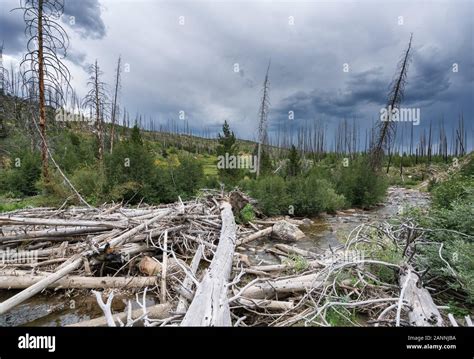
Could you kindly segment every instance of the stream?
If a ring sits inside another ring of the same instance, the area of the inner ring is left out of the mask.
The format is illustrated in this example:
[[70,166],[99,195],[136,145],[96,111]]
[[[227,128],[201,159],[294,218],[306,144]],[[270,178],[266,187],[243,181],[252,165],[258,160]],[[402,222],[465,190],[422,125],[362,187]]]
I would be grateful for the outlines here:
[[[315,252],[322,252],[330,248],[335,248],[342,245],[340,240],[355,227],[362,223],[389,219],[399,213],[405,206],[418,207],[426,207],[429,203],[429,195],[417,190],[398,187],[389,187],[385,202],[372,210],[351,209],[339,211],[335,214],[324,214],[312,219],[313,224],[306,226],[300,226],[301,230],[306,234],[306,238],[290,244],[302,249]],[[53,289],[44,294],[38,295],[17,306],[7,313],[0,316],[0,326],[63,326],[103,315],[93,295],[83,295],[84,291],[65,291],[61,290],[57,294]],[[280,263],[280,259],[273,253],[268,251],[277,241],[270,239],[258,240],[256,248],[249,246],[244,251],[252,265]],[[114,300],[113,311],[123,311],[126,305],[127,297],[117,295]],[[0,290],[0,301],[4,301],[13,295],[14,291]],[[156,304],[150,295],[148,305]]]

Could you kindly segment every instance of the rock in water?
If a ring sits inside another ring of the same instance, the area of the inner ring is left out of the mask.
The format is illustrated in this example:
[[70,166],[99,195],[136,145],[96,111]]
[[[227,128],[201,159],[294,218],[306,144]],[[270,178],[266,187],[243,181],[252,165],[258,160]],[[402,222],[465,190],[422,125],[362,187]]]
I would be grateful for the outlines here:
[[305,234],[294,224],[288,222],[288,221],[283,220],[277,222],[273,225],[273,229],[272,236],[278,239],[289,241],[295,241],[300,239],[305,238]]

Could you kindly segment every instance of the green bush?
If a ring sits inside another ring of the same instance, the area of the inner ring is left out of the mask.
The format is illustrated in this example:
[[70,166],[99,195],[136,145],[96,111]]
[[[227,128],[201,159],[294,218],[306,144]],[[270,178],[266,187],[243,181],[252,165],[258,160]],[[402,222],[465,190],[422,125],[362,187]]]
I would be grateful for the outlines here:
[[388,185],[386,179],[372,170],[367,160],[362,157],[357,158],[357,159],[350,161],[349,166],[345,167],[341,166],[338,169],[335,178],[337,192],[344,195],[348,203],[348,205],[366,208],[376,204],[383,200]]
[[440,208],[451,208],[451,205],[457,200],[461,199],[474,191],[474,179],[458,176],[457,176],[448,180],[437,184],[433,186],[432,191],[432,202],[435,207]]
[[32,153],[29,151],[11,155],[12,165],[10,169],[3,170],[0,174],[0,189],[4,194],[7,191],[12,192],[17,196],[29,196],[37,194],[36,182],[41,178],[41,159],[38,153]]
[[52,140],[54,150],[53,154],[56,161],[64,173],[72,173],[77,169],[85,165],[92,165],[95,161],[94,147],[95,145],[93,140],[84,136],[78,135],[71,131],[67,131],[67,132],[58,136]]
[[251,196],[257,199],[259,207],[265,214],[270,216],[284,213],[288,213],[288,209],[291,201],[286,192],[286,184],[283,178],[276,176],[271,176],[267,177],[262,177],[255,181],[246,184],[250,186],[250,192]]
[[80,194],[91,204],[97,204],[99,199],[102,197],[102,193],[104,184],[104,179],[102,174],[97,168],[93,167],[84,167],[76,170],[70,179],[73,184]]
[[105,188],[111,199],[118,200],[125,200],[132,204],[138,203],[147,196],[147,192],[148,184],[153,181],[154,175],[154,163],[153,156],[143,143],[138,128],[135,126],[132,130],[131,138],[116,145],[112,154],[106,156],[105,161],[105,172],[106,184]]
[[239,218],[242,223],[246,224],[254,220],[255,218],[255,214],[253,206],[249,203],[248,202],[240,212],[240,214]]
[[[469,174],[462,173],[434,186],[432,194],[432,200],[433,206],[428,215],[418,215],[417,219],[421,226],[430,230],[426,234],[426,239],[435,243],[431,245],[421,246],[417,264],[421,268],[430,268],[430,277],[440,277],[451,289],[465,293],[465,302],[474,305],[474,255],[474,220],[474,200],[473,181]],[[440,244],[444,244],[441,253],[443,260],[439,257]],[[446,261],[455,273],[447,266]],[[457,303],[461,305],[466,303]]]
[[196,159],[191,156],[180,156],[178,165],[170,163],[155,167],[153,177],[146,184],[145,190],[147,202],[156,202],[169,203],[177,201],[179,196],[183,200],[187,200],[193,197],[196,193],[205,183],[205,178],[203,168],[201,164]]
[[332,212],[344,206],[345,201],[344,196],[337,194],[329,181],[320,178],[315,173],[306,177],[301,176],[290,179],[287,183],[287,193],[291,199],[291,203],[294,207],[295,214],[301,216],[308,216],[315,215],[324,211]]

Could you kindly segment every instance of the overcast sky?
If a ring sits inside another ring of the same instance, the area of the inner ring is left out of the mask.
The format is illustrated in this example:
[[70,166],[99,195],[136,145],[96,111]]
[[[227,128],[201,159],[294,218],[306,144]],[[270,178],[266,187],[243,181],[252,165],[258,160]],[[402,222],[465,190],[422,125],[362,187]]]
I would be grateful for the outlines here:
[[[120,101],[133,114],[139,112],[162,123],[171,118],[178,120],[179,111],[185,111],[192,128],[207,126],[217,130],[226,119],[240,137],[255,139],[259,103],[265,71],[271,57],[270,90],[271,107],[269,118],[271,130],[288,119],[288,111],[294,111],[296,117],[289,126],[297,126],[305,121],[324,121],[330,129],[344,117],[358,120],[364,128],[378,118],[380,109],[385,104],[389,85],[394,75],[400,58],[408,43],[410,33],[414,33],[413,52],[403,106],[421,108],[421,128],[429,126],[430,119],[436,124],[443,116],[447,124],[456,122],[459,114],[463,112],[472,137],[474,92],[473,1],[448,0],[444,1],[290,1],[183,1],[65,0],[65,22],[74,16],[75,25],[66,25],[70,39],[67,61],[73,76],[73,85],[82,96],[85,92],[88,65],[97,59],[104,72],[105,79],[112,87],[115,64],[120,54],[131,71],[124,73]],[[24,22],[20,11],[9,12],[18,5],[18,0],[0,0],[0,40],[5,42],[4,62],[18,61],[25,52]],[[458,67],[458,72],[452,72],[454,62]],[[343,72],[344,64],[348,64],[349,72]],[[234,72],[237,63],[240,72]]]

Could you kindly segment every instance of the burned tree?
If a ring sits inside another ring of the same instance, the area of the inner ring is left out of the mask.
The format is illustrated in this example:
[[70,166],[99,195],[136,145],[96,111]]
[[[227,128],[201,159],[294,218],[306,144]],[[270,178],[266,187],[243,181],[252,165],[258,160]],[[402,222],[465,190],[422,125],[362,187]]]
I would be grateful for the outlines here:
[[112,153],[113,149],[115,132],[115,128],[116,118],[120,115],[118,114],[119,110],[117,102],[118,100],[118,94],[121,84],[121,57],[118,58],[118,59],[116,71],[114,91],[114,95],[111,113],[111,123],[110,146],[110,153]]
[[100,163],[102,164],[104,155],[104,118],[106,106],[108,99],[105,87],[105,83],[101,81],[101,77],[103,74],[96,59],[95,63],[90,66],[89,72],[90,76],[87,84],[90,88],[90,89],[83,101],[83,107],[89,107],[95,118],[95,129],[98,146],[98,158]]
[[2,95],[6,94],[8,87],[8,71],[4,68],[3,61],[3,46],[4,48],[3,42],[0,46],[0,95]]
[[25,66],[26,70],[23,75],[23,86],[27,88],[30,102],[38,111],[32,111],[36,127],[36,116],[39,115],[39,131],[41,139],[42,167],[42,173],[45,181],[49,180],[48,167],[48,152],[46,130],[46,93],[52,93],[56,94],[54,101],[57,107],[65,103],[64,89],[69,89],[70,72],[60,59],[65,57],[69,42],[67,34],[58,22],[64,10],[64,3],[60,0],[21,0],[19,9],[23,11],[23,15],[26,26],[25,33],[29,39],[27,45],[28,52],[19,67]]
[[271,62],[269,62],[266,73],[263,86],[262,94],[262,98],[259,111],[258,143],[257,156],[257,173],[256,171],[257,178],[260,174],[261,163],[262,151],[262,146],[267,140],[267,122],[270,102],[269,101],[269,71]]
[[[0,97],[2,97],[7,94],[8,82],[8,73],[4,67],[3,64],[3,42],[0,48]],[[4,120],[4,116],[5,112],[4,103],[5,102],[2,98],[0,101],[0,137],[5,137],[6,135],[5,125]]]
[[385,150],[390,151],[390,144],[394,136],[396,125],[391,119],[392,110],[399,108],[404,95],[404,89],[406,84],[407,72],[411,56],[412,36],[411,34],[407,49],[398,66],[399,70],[391,86],[391,90],[388,97],[389,98],[387,106],[390,117],[385,121],[381,121],[379,127],[379,133],[371,149],[371,165],[373,169],[379,169],[382,163],[382,160]]

